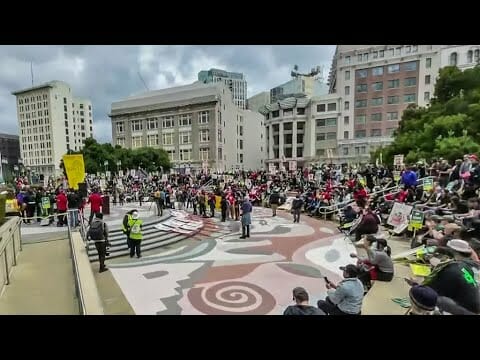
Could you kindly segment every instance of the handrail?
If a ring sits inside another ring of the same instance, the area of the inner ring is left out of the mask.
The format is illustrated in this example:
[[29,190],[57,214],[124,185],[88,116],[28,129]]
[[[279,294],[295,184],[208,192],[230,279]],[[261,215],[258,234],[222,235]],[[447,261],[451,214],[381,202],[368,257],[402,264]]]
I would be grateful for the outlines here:
[[[22,251],[20,229],[21,219],[18,217],[7,218],[7,222],[2,225],[3,230],[8,234],[0,233],[0,258],[3,260],[4,264],[2,264],[5,272],[5,278],[0,285],[0,294],[4,286],[10,284],[10,274],[11,268],[17,264],[17,260],[18,252],[19,251]],[[13,255],[10,262],[10,259],[7,252],[10,250],[10,245],[12,245],[11,248]],[[18,237],[16,234],[18,231]],[[16,249],[18,244],[18,250]]]

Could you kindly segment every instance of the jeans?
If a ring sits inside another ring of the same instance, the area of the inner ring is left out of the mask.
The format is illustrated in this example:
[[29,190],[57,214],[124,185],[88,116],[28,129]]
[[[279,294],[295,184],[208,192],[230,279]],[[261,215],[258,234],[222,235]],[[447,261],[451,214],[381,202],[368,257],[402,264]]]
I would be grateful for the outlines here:
[[156,201],[157,209],[157,214],[158,216],[162,216],[163,214],[163,201]]
[[141,240],[136,240],[130,239],[130,257],[133,257],[136,253],[137,257],[140,257],[141,255],[141,247],[140,249],[141,244]]
[[300,218],[301,209],[293,209],[293,212],[294,222],[299,222]]
[[96,212],[91,211],[89,219],[89,225],[91,224],[92,220],[96,213]]
[[250,225],[242,225],[242,236],[243,238],[248,237],[249,239],[250,235]]
[[70,227],[74,227],[78,226],[79,223],[78,218],[79,210],[77,209],[70,209],[69,214],[69,219]]
[[319,300],[317,303],[318,308],[325,312],[328,315],[360,315],[360,313],[358,314],[352,314],[346,313],[340,310],[337,305],[333,304],[329,298],[328,295],[325,300]]
[[105,267],[106,247],[106,242],[104,241],[98,241],[94,243],[97,250],[99,258],[100,270],[100,271],[104,269]]

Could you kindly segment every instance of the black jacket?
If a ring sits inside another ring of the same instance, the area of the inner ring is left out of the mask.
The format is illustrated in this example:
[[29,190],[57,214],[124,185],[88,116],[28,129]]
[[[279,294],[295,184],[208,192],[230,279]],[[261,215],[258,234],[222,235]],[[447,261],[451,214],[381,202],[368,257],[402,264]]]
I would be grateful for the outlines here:
[[289,305],[285,310],[283,314],[284,315],[326,315],[322,310],[313,306],[307,305]]
[[270,196],[269,200],[270,204],[276,204],[278,205],[280,201],[280,195],[277,193],[272,193]]

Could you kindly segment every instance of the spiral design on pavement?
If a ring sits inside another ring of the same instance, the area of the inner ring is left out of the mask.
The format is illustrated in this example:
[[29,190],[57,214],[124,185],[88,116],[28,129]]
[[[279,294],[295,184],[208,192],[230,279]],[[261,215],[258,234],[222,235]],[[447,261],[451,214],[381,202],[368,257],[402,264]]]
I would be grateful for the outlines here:
[[222,315],[231,314],[257,315],[268,314],[274,307],[276,302],[273,296],[268,292],[259,286],[249,283],[237,281],[225,281],[227,282],[218,283],[211,286],[194,288],[189,291],[188,296],[191,303],[200,311],[208,315]]

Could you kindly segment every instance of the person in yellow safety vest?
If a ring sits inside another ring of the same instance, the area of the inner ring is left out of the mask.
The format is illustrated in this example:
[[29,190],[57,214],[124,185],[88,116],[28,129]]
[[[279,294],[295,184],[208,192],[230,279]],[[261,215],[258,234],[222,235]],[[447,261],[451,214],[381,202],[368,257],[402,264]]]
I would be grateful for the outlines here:
[[139,213],[136,211],[134,211],[131,216],[131,217],[128,221],[128,226],[130,242],[130,257],[132,258],[136,252],[137,258],[141,258],[141,249],[140,247],[143,236],[142,232],[143,220],[139,219]]
[[130,234],[129,225],[128,225],[131,218],[132,213],[138,211],[136,210],[131,210],[125,214],[122,223],[122,231],[127,237],[127,245],[129,250],[131,247]]

